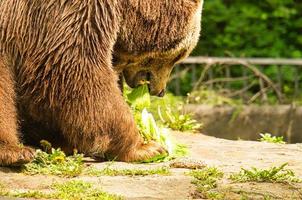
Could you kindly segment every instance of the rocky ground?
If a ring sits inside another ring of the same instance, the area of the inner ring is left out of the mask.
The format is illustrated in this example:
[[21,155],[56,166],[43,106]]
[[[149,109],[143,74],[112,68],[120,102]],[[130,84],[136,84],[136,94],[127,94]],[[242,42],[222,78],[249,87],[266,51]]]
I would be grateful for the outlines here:
[[[242,167],[246,168],[255,167],[263,169],[288,163],[287,168],[293,170],[298,177],[302,178],[302,144],[272,144],[260,142],[244,141],[235,141],[220,139],[199,134],[181,133],[173,133],[178,141],[188,145],[190,152],[189,158],[184,160],[186,163],[194,162],[204,163],[207,166],[215,166],[224,172],[224,178],[218,182],[217,190],[223,194],[223,199],[302,199],[302,183],[287,184],[281,183],[257,183],[253,182],[239,183],[234,183],[227,178],[232,173],[239,172]],[[103,176],[99,177],[87,176],[81,176],[74,178],[93,183],[94,186],[112,194],[117,194],[122,196],[126,199],[200,199],[205,197],[196,191],[195,185],[191,183],[193,178],[187,174],[190,169],[181,168],[171,168],[171,175],[126,176]],[[53,182],[65,182],[66,178],[51,176],[38,175],[30,176],[19,173],[7,168],[0,168],[0,183],[11,189],[39,190],[46,191]],[[171,163],[145,164],[133,164],[114,162],[111,167],[122,169],[148,169],[171,165]],[[90,163],[97,168],[105,168],[109,163],[94,163]],[[7,199],[7,197],[2,197],[2,199]],[[181,166],[176,163],[177,167]]]

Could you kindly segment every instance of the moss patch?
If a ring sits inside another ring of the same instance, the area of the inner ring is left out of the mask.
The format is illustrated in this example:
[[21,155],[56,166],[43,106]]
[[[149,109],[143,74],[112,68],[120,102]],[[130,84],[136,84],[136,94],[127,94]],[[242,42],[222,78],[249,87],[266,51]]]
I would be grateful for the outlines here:
[[158,175],[170,175],[171,173],[168,167],[162,167],[154,169],[147,170],[137,169],[115,169],[108,167],[107,167],[103,169],[97,169],[93,167],[88,167],[90,168],[85,169],[84,173],[85,175],[94,176],[139,176]]

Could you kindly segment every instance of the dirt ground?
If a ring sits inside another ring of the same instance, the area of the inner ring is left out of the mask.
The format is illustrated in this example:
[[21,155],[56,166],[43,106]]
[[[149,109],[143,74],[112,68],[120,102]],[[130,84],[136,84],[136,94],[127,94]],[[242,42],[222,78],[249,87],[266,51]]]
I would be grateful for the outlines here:
[[[284,163],[289,163],[287,168],[294,171],[302,179],[302,144],[285,144],[287,145],[263,143],[248,141],[235,141],[220,139],[199,134],[181,133],[172,133],[178,141],[188,145],[190,151],[189,160],[199,161],[204,163],[208,166],[215,166],[225,173],[224,179],[219,182],[218,189],[225,192],[225,199],[243,199],[242,194],[246,194],[247,199],[265,199],[265,196],[270,196],[270,199],[302,199],[302,184],[298,183],[293,185],[273,183],[233,183],[227,179],[228,175],[233,172],[238,172],[242,167],[247,168],[253,167],[262,168],[268,168],[274,166],[279,166]],[[125,176],[117,176],[113,177],[107,176],[96,177],[86,176],[80,176],[73,179],[80,179],[92,183],[96,186],[107,192],[120,195],[127,199],[195,199],[201,198],[196,192],[195,186],[191,183],[192,177],[185,174],[190,169],[171,168],[172,174],[165,176],[159,175],[143,176],[135,176],[131,177]],[[7,168],[0,168],[0,182],[8,187],[12,189],[32,189],[46,191],[53,182],[62,182],[67,179],[54,176],[46,176],[42,175],[28,176],[13,171]],[[170,163],[146,164],[134,164],[114,162],[111,167],[122,169],[144,169],[157,168],[160,166],[170,166]],[[105,168],[109,163],[91,163],[97,168]],[[7,199],[5,196],[0,199]]]

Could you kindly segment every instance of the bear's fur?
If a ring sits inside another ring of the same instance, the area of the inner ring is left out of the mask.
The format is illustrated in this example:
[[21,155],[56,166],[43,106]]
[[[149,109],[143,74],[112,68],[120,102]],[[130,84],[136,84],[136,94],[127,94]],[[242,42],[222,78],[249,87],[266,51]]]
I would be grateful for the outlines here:
[[37,145],[40,139],[47,139],[56,147],[60,147],[65,151],[70,153],[75,149],[87,155],[102,155],[107,154],[123,161],[138,161],[152,157],[165,151],[161,146],[153,142],[145,144],[139,134],[129,108],[123,99],[118,84],[118,75],[123,75],[130,86],[135,87],[141,79],[150,79],[150,92],[155,95],[163,96],[167,80],[174,64],[188,55],[197,41],[200,27],[202,0],[30,0],[0,0],[0,165],[18,165],[30,161],[33,156],[33,149],[19,144],[22,138],[29,144]]

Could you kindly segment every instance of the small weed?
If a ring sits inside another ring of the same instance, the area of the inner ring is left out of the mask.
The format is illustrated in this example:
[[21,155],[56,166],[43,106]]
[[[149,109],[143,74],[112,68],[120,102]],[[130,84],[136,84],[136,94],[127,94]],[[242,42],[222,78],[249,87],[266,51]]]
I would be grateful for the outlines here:
[[202,127],[202,124],[198,123],[196,120],[192,119],[192,115],[190,114],[181,114],[181,111],[172,111],[171,107],[166,107],[166,108],[163,113],[161,110],[161,107],[158,107],[158,115],[159,115],[162,122],[165,125],[169,128],[173,130],[184,132],[187,131],[196,131]]
[[77,180],[73,180],[62,184],[54,184],[53,187],[55,190],[54,196],[60,199],[77,200],[97,200],[101,199],[102,200],[117,200],[122,199],[121,197],[114,195],[109,194],[93,187],[91,183],[86,182]]
[[51,148],[50,150],[49,148],[50,153],[45,152],[41,150],[37,150],[36,153],[34,160],[30,163],[25,165],[22,171],[26,174],[32,175],[39,174],[54,175],[68,177],[73,177],[79,175],[82,171],[84,167],[83,160],[82,162],[83,156],[83,155],[75,153],[74,154],[73,156],[66,156],[64,152],[59,149],[55,149]]
[[14,197],[21,198],[46,199],[53,199],[76,200],[118,200],[122,199],[121,197],[114,195],[109,194],[98,189],[93,188],[91,184],[87,182],[75,180],[74,180],[59,184],[57,183],[52,185],[51,188],[54,192],[44,193],[40,191],[32,190],[27,191],[7,190],[0,190],[0,196]]
[[192,114],[184,112],[184,99],[180,97],[177,97],[171,94],[168,94],[161,98],[152,97],[152,103],[150,109],[151,113],[154,115],[156,120],[160,123],[164,125],[164,126],[173,130],[184,132],[185,131],[189,131],[194,132],[199,130],[202,126],[203,125],[194,120]]
[[263,134],[260,134],[261,137],[260,140],[262,142],[274,143],[279,144],[285,144],[283,136],[278,137],[276,136],[272,136],[271,134],[267,133]]
[[215,190],[217,187],[218,181],[222,179],[224,175],[223,172],[222,172],[215,167],[208,167],[203,169],[197,170],[193,170],[188,174],[194,177],[194,180],[191,182],[196,185],[197,189],[201,196],[201,198],[212,199],[223,199],[225,195]]
[[115,169],[108,167],[105,168],[100,170],[93,167],[89,167],[91,168],[87,168],[84,172],[84,174],[91,176],[139,176],[158,175],[170,175],[171,172],[170,172],[169,168],[165,167],[158,168],[154,169],[147,170],[135,169]]
[[288,164],[286,163],[278,167],[272,167],[268,169],[258,169],[254,167],[248,170],[243,168],[241,170],[239,173],[235,173],[230,176],[230,179],[236,182],[268,182],[277,183],[275,182],[282,183],[286,183],[301,182],[301,181],[295,174],[292,170],[286,169],[285,168]]

